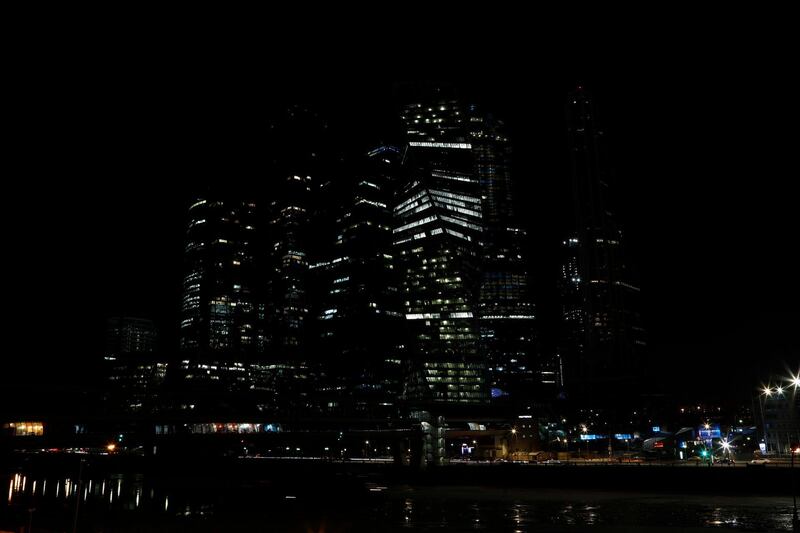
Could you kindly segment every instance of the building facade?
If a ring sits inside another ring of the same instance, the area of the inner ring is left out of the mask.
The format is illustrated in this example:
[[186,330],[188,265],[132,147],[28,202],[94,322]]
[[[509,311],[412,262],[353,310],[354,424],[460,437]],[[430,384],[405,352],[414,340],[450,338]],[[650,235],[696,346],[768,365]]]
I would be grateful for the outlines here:
[[638,285],[634,283],[623,253],[623,233],[614,213],[603,131],[596,126],[593,100],[581,87],[569,95],[567,103],[567,127],[573,191],[574,226],[562,244],[562,266],[559,285],[562,299],[562,329],[559,351],[565,359],[566,380],[576,394],[591,394],[598,398],[632,390],[639,382],[646,345],[644,330],[641,323]]
[[114,317],[107,320],[107,333],[106,350],[104,355],[105,375],[107,379],[108,389],[106,396],[106,406],[111,409],[132,412],[139,412],[154,409],[167,372],[167,361],[157,355],[157,330],[152,320],[130,317]]
[[481,278],[478,309],[480,325],[481,350],[489,365],[492,396],[496,399],[507,397],[514,401],[524,401],[540,391],[542,383],[536,383],[542,369],[536,343],[535,328],[535,311],[531,293],[530,264],[527,252],[527,231],[519,221],[517,214],[511,163],[511,145],[503,123],[489,114],[483,113],[475,106],[467,106],[466,111],[468,132],[474,160],[475,175],[480,184],[484,233],[482,239]]
[[393,235],[408,334],[405,398],[411,403],[467,404],[488,402],[489,393],[486,380],[487,364],[479,351],[480,331],[479,324],[480,262],[482,254],[483,221],[480,183],[474,172],[474,158],[463,112],[456,101],[440,101],[434,104],[420,103],[405,105],[401,114],[408,141],[405,165],[406,173],[395,197]]
[[347,165],[349,171],[320,187],[320,205],[316,227],[325,237],[318,247],[317,260],[311,265],[315,295],[316,352],[324,369],[327,398],[323,406],[328,412],[389,415],[395,412],[400,383],[400,350],[404,317],[401,306],[392,243],[392,217],[391,204],[402,152],[398,147],[380,146]]

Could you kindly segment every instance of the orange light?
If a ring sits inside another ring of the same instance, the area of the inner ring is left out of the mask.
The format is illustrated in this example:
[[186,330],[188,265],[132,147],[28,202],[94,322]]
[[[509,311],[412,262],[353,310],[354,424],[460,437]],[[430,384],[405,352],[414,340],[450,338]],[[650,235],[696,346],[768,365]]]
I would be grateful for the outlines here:
[[116,445],[113,443],[111,443],[106,446],[108,447],[106,447],[109,452],[113,452],[116,448]]

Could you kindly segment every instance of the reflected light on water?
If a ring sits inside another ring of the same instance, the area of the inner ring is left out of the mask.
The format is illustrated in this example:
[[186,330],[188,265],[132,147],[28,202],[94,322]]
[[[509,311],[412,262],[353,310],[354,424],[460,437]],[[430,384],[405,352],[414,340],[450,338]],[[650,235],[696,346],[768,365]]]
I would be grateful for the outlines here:
[[[395,487],[369,482],[360,489],[380,503],[373,508],[372,520],[378,519],[390,526],[408,528],[430,526],[440,530],[535,531],[539,527],[586,527],[656,524],[666,528],[712,527],[738,530],[767,529],[772,530],[791,529],[791,507],[769,498],[762,498],[744,503],[737,499],[695,497],[637,497],[622,493],[619,497],[581,498],[566,492],[543,498],[534,492],[514,494],[498,491],[463,489],[436,488],[427,490],[412,486],[408,491],[398,491]],[[32,475],[30,485],[23,473],[8,473],[7,498],[9,507],[22,514],[30,507],[38,507],[37,516],[66,512],[70,517],[83,488],[81,512],[88,516],[111,516],[125,522],[125,516],[141,516],[159,523],[192,517],[203,517],[208,520],[260,520],[266,516],[280,520],[293,520],[289,514],[305,508],[284,505],[287,500],[308,501],[310,514],[328,510],[302,493],[264,493],[264,499],[246,499],[243,504],[237,494],[226,495],[228,487],[211,477],[207,484],[187,489],[161,485],[157,477],[155,486],[144,476],[112,475],[106,478],[84,479],[80,482],[52,477],[56,489],[45,497],[48,478]],[[126,479],[127,491],[122,495],[121,480]],[[147,491],[151,499],[143,505],[142,500]],[[111,484],[106,498],[106,482]],[[354,503],[353,512],[359,510],[358,504]],[[64,498],[59,497],[63,483]],[[68,499],[75,495],[75,502]]]

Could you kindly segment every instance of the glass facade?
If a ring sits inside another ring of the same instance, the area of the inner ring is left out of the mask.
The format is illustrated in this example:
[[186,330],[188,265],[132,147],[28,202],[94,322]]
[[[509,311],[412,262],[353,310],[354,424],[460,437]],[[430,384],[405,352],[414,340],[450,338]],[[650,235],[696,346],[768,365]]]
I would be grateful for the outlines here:
[[488,361],[493,397],[499,399],[509,396],[515,401],[528,398],[540,388],[535,382],[541,364],[537,355],[534,306],[532,299],[526,241],[527,233],[518,220],[514,198],[511,162],[511,146],[503,123],[492,116],[481,112],[474,106],[469,106],[467,110],[469,138],[474,158],[475,174],[480,184],[484,225],[479,306],[481,350]]
[[190,207],[185,250],[185,270],[181,311],[180,344],[182,350],[200,355],[253,353],[263,341],[263,333],[258,327],[254,289],[255,271],[254,244],[255,234],[255,204],[248,202],[228,199],[210,194],[196,199]]
[[317,260],[311,267],[316,288],[315,309],[317,346],[315,350],[323,365],[326,378],[321,388],[327,396],[321,407],[327,412],[385,414],[393,414],[399,392],[399,346],[402,342],[402,326],[404,315],[401,309],[392,242],[392,196],[402,150],[389,146],[380,146],[349,165],[351,171],[320,188],[321,213],[316,227],[325,235],[318,249]]
[[622,230],[613,214],[603,132],[596,127],[592,98],[581,88],[569,95],[567,103],[568,135],[574,199],[574,229],[563,243],[563,258],[560,285],[562,296],[562,338],[560,350],[566,359],[568,382],[581,385],[581,390],[608,395],[635,384],[640,374],[646,343],[639,313],[639,287],[633,283],[625,261],[622,245]]
[[405,398],[411,403],[481,403],[488,400],[485,359],[479,353],[478,308],[482,238],[484,232],[480,183],[474,173],[474,158],[465,124],[467,120],[456,101],[443,101],[432,105],[412,104],[403,108],[402,117],[409,141],[406,156],[406,177],[395,198],[393,237],[397,258],[409,336],[407,377],[405,385]]

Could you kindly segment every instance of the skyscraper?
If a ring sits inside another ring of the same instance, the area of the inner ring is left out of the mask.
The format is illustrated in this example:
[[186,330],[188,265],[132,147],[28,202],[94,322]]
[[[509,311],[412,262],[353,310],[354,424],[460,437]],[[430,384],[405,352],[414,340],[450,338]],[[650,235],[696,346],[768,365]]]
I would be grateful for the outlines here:
[[214,385],[229,390],[243,390],[248,388],[247,360],[264,345],[264,333],[258,316],[264,312],[256,297],[255,238],[255,204],[220,192],[210,191],[192,201],[189,210],[184,258],[185,262],[181,311],[180,338],[181,357],[180,370],[185,382],[192,386]]
[[526,246],[527,232],[517,218],[511,163],[511,145],[502,122],[472,105],[466,109],[468,132],[474,160],[475,174],[480,184],[484,227],[479,304],[481,350],[488,361],[493,398],[500,398],[510,395],[512,400],[523,400],[538,391],[535,378],[539,370],[535,338],[535,317],[530,284],[529,265]]
[[571,391],[607,397],[626,391],[629,395],[640,372],[646,344],[639,311],[639,288],[633,281],[623,253],[623,234],[613,210],[603,132],[596,125],[592,99],[584,89],[580,87],[568,96],[567,107],[568,136],[573,192],[574,226],[562,244],[563,255],[560,285],[562,300],[562,331],[560,352],[565,358],[567,382],[572,384]]
[[314,204],[314,190],[327,180],[327,175],[330,171],[330,144],[327,138],[327,123],[312,110],[301,106],[278,109],[270,118],[267,143],[272,159],[267,170],[270,185],[270,200],[266,206],[265,231],[265,271],[269,354],[271,358],[299,364],[304,363],[309,313],[308,288],[309,253],[314,245],[314,234],[311,226]]
[[393,414],[399,392],[400,361],[398,353],[404,319],[401,307],[392,246],[392,218],[391,203],[402,151],[393,146],[379,146],[365,155],[359,155],[347,164],[347,172],[324,184],[319,191],[320,199],[316,229],[325,236],[319,244],[316,261],[311,266],[315,289],[316,348],[325,376],[324,385],[317,389],[326,392],[325,408],[331,412],[356,412],[360,414]]
[[254,387],[264,392],[264,401],[270,403],[269,408],[283,411],[316,410],[317,406],[310,398],[314,390],[318,368],[313,364],[316,354],[312,353],[313,343],[309,341],[313,333],[311,310],[313,306],[311,287],[310,262],[318,237],[313,226],[316,191],[320,183],[327,182],[332,168],[332,148],[328,135],[328,125],[314,110],[296,105],[277,109],[269,115],[266,145],[270,157],[266,170],[270,194],[260,219],[262,224],[260,280],[264,288],[265,316],[265,350],[250,368]]
[[180,343],[182,351],[205,355],[215,354],[229,356],[234,354],[253,353],[263,340],[257,329],[257,304],[254,293],[255,267],[254,249],[255,229],[255,207],[254,203],[231,199],[212,193],[198,198],[190,205],[185,252],[185,270],[181,312]]
[[393,232],[409,337],[405,397],[410,403],[439,404],[480,403],[488,400],[486,381],[486,363],[479,351],[478,311],[483,228],[480,183],[475,173],[474,160],[464,113],[457,101],[435,101],[405,105],[401,115],[408,139],[406,174],[395,198]]

